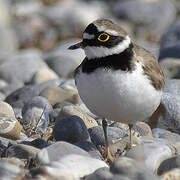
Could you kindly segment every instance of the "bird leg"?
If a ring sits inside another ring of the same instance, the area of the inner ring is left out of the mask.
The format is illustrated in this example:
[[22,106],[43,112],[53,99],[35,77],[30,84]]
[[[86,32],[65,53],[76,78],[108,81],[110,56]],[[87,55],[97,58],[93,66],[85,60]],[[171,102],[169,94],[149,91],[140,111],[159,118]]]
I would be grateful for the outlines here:
[[133,143],[132,138],[132,130],[133,124],[128,124],[130,133],[129,137],[130,135],[130,140],[128,144],[127,145],[126,149],[131,149]]
[[110,151],[108,143],[107,134],[107,120],[106,122],[105,118],[103,118],[102,123],[104,133],[105,141],[105,154],[106,158],[105,161],[107,161],[111,163],[115,160],[114,159],[111,154]]

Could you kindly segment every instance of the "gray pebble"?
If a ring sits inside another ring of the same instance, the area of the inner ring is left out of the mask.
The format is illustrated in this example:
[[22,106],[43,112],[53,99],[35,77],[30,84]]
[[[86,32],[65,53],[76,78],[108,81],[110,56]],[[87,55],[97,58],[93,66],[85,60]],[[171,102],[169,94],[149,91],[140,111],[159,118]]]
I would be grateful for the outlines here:
[[173,133],[167,130],[158,128],[154,128],[153,130],[152,128],[152,133],[155,138],[160,138],[165,139],[174,144],[174,143],[179,142],[180,142],[180,135],[175,133]]
[[26,83],[30,82],[34,74],[41,69],[46,68],[47,66],[45,62],[43,60],[39,51],[31,50],[25,50],[21,52],[20,52],[16,55],[12,56],[10,59],[3,63],[0,67],[0,77],[6,81],[11,83],[11,82],[15,81],[19,81],[25,83]]
[[11,146],[7,148],[6,153],[6,157],[15,157],[21,159],[28,159],[33,158],[34,160],[38,152],[40,152],[40,149],[36,148],[35,147],[23,144],[18,144],[16,145],[11,145]]
[[37,155],[37,159],[40,164],[44,164],[48,163],[52,161],[58,161],[62,158],[68,155],[75,154],[85,156],[90,156],[89,153],[78,147],[72,144],[66,142],[60,141],[59,141],[41,150]]
[[163,71],[166,78],[169,79],[176,78],[174,79],[179,79],[180,77],[180,60],[177,58],[167,58],[163,59],[160,63],[160,65]]
[[23,169],[14,164],[13,164],[6,162],[2,162],[1,160],[0,164],[0,168],[1,180],[10,180],[23,178]]
[[160,48],[159,60],[161,60],[168,57],[176,58],[180,58],[180,33],[179,35],[180,27],[180,20],[179,20],[173,24],[166,33],[164,33],[161,39]]
[[85,141],[89,139],[89,134],[83,120],[80,117],[76,116],[70,116],[65,118],[56,120],[55,125],[53,129],[53,135],[57,142],[58,141],[66,141],[70,143],[74,143],[82,141]]
[[43,139],[39,138],[37,139],[36,139],[32,141],[21,141],[21,144],[23,144],[35,147],[35,148],[42,149],[48,147],[50,144],[46,141]]
[[127,176],[129,179],[136,180],[147,180],[151,179],[154,180],[158,180],[159,178],[154,176],[152,172],[147,170],[147,169],[144,165],[144,164],[137,162],[135,160],[125,157],[121,157],[114,161],[112,165],[110,167],[110,171],[111,173],[120,175],[119,177],[120,179],[121,175]]
[[[137,0],[128,0],[122,1],[120,0],[115,3],[114,4],[112,10],[115,15],[120,18],[125,19],[132,22],[134,24],[144,27],[144,25],[147,29],[151,29],[154,31],[159,33],[163,33],[175,19],[176,15],[176,10],[173,4],[170,0],[147,1]],[[133,10],[135,7],[136,11]],[[161,24],[161,26],[158,25]]]
[[161,104],[157,110],[149,120],[148,124],[152,127],[150,128],[156,128],[156,127],[169,130],[178,134],[179,134],[180,124],[180,98],[179,96],[168,93],[163,93],[162,97]]
[[171,142],[170,142],[165,139],[156,138],[150,139],[142,138],[141,141],[142,141],[140,145],[133,146],[126,154],[126,156],[136,160],[137,162],[141,162],[145,165],[147,169],[153,173],[157,174],[157,170],[161,162],[166,159],[175,155],[176,151]]
[[110,169],[105,167],[103,168],[97,169],[95,172],[88,176],[86,180],[109,180],[114,179],[113,174],[108,170]]
[[157,174],[160,175],[164,174],[164,173],[176,168],[180,168],[180,155],[174,157],[172,157],[163,161],[160,165],[157,171]]
[[36,90],[35,88],[34,90],[34,86],[28,85],[29,86],[25,86],[16,90],[6,97],[5,101],[10,104],[13,108],[23,108],[24,104],[28,101],[32,99],[34,97],[38,95],[39,95],[37,91]]
[[180,94],[180,80],[178,79],[169,79],[165,81],[165,85],[164,92],[167,93],[168,93],[179,96]]
[[82,142],[78,142],[73,145],[75,145],[83,149],[89,153],[91,157],[98,159],[103,160],[103,157],[102,156],[94,144],[88,141],[80,141]]
[[[88,129],[91,139],[91,140],[94,144],[96,146],[100,145],[104,145],[105,143],[104,134],[102,126],[95,126],[97,127],[90,128]],[[108,137],[108,141],[111,145],[112,144],[123,137],[127,135],[126,131],[120,128],[112,127],[108,127],[107,129]]]

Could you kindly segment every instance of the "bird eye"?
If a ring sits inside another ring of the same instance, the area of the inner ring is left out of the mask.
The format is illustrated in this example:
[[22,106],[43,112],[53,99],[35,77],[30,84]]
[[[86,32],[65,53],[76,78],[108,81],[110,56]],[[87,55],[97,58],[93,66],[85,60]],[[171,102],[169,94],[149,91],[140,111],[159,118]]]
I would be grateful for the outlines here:
[[99,41],[104,42],[108,41],[110,37],[108,34],[104,33],[103,33],[99,35],[98,38]]

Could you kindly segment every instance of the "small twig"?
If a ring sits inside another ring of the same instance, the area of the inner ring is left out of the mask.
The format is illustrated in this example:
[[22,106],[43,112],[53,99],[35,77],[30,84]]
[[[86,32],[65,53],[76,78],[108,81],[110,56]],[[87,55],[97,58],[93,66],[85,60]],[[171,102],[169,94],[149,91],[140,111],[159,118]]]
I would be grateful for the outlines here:
[[43,115],[45,111],[46,107],[47,106],[45,106],[42,113],[41,114],[40,118],[39,119],[36,124],[36,125],[33,129],[34,132],[36,133],[40,122]]

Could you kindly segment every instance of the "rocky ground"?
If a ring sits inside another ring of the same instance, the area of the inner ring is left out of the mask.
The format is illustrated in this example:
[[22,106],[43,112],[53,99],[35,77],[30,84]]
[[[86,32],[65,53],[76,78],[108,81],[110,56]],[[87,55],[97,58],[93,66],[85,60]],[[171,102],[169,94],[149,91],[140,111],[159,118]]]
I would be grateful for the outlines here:
[[[180,180],[180,175],[180,46],[180,2],[175,0],[99,0],[6,0],[0,0],[0,157],[0,180],[84,180]],[[157,57],[166,77],[166,86],[164,90],[161,105],[153,116],[143,122],[136,123],[133,128],[133,141],[135,145],[130,150],[126,150],[129,139],[129,133],[127,125],[108,121],[108,139],[111,151],[116,159],[113,163],[104,162],[104,137],[101,124],[102,120],[88,110],[79,97],[73,78],[73,71],[81,62],[85,56],[82,50],[71,51],[66,48],[81,39],[83,30],[89,23],[98,18],[108,18],[117,22],[127,31],[135,41],[153,53]]]

